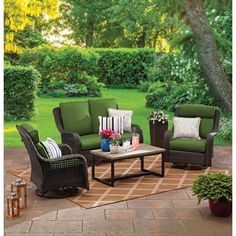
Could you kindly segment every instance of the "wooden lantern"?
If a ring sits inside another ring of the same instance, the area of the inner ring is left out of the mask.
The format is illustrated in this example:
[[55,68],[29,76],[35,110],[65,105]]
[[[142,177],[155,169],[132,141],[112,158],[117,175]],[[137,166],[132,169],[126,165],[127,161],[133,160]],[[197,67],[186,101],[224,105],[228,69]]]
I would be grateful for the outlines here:
[[19,199],[16,194],[15,192],[11,192],[11,193],[7,198],[7,213],[8,217],[16,217],[20,215],[19,200]]
[[19,199],[19,208],[22,209],[27,208],[27,187],[26,189],[27,185],[26,182],[22,181],[22,179],[16,179],[11,185],[11,192],[16,192],[16,195]]

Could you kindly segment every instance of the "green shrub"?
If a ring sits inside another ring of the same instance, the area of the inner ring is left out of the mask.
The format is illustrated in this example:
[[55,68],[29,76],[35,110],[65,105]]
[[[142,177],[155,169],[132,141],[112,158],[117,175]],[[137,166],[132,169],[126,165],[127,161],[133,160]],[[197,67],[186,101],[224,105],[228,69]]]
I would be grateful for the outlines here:
[[[209,90],[209,88],[201,74],[198,62],[194,59],[190,59],[186,58],[183,54],[177,54],[169,53],[171,54],[166,54],[159,59],[154,66],[149,71],[148,75],[149,81],[153,81],[153,84],[149,87],[148,94],[146,97],[146,105],[152,108],[173,110],[175,106],[180,104],[187,103],[211,105],[216,105],[215,99],[214,99]],[[166,90],[160,90],[161,84],[165,84]]]
[[141,92],[148,92],[149,87],[152,85],[152,82],[148,81],[140,81],[138,86],[138,90]]
[[104,82],[108,87],[130,88],[137,87],[140,81],[146,81],[148,77],[148,72],[150,68],[154,65],[156,59],[156,55],[154,49],[125,49],[122,48],[118,49],[94,49],[100,56],[98,63],[98,73],[99,81]]
[[232,117],[228,116],[222,116],[220,119],[220,121],[218,135],[224,139],[225,140],[232,141]]
[[28,65],[29,64],[33,66],[38,69],[42,76],[39,95],[59,97],[72,96],[101,96],[101,89],[104,85],[98,82],[96,77],[98,66],[98,61],[99,55],[93,50],[86,49],[86,50],[75,47],[64,47],[62,48],[48,47],[26,50],[20,55],[20,63]]
[[36,93],[37,84],[40,79],[40,75],[37,70],[30,67],[14,66],[8,66],[4,68],[4,118],[7,120],[15,120],[30,119],[33,114],[34,110],[34,101]]

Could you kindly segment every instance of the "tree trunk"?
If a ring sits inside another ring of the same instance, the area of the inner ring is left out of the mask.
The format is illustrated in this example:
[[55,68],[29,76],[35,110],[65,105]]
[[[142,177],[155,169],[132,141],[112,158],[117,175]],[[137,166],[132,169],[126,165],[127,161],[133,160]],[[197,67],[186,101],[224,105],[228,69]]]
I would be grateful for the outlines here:
[[138,38],[138,42],[137,43],[138,48],[144,48],[145,46],[146,36],[145,27],[143,27],[143,30],[141,34]]
[[87,33],[86,38],[86,49],[88,47],[92,47],[93,45],[93,30],[89,30]]
[[198,58],[201,68],[211,92],[214,97],[217,101],[221,108],[229,112],[232,112],[232,87],[230,83],[227,79],[222,67],[219,57],[217,53],[217,49],[215,40],[213,32],[207,17],[204,11],[202,0],[183,0],[186,6],[186,12],[188,21],[192,30],[195,41],[195,45],[197,50]]

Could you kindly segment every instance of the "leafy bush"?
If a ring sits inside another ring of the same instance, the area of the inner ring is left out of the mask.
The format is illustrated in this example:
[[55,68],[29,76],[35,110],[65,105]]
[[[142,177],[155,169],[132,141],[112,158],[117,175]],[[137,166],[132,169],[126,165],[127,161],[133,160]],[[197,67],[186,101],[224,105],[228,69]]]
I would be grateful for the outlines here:
[[[81,49],[77,47],[65,47],[61,48],[49,47],[41,47],[36,49],[26,50],[20,55],[19,63],[23,65],[31,65],[41,73],[42,77],[40,88],[40,95],[58,94],[65,95],[60,89],[64,90],[64,88],[56,88],[55,85],[58,81],[62,81],[66,84],[66,93],[70,96],[79,96],[83,95],[92,96],[96,96],[102,93],[98,90],[102,87],[102,84],[97,82],[97,80],[111,87],[136,87],[141,80],[146,82],[148,70],[152,65],[153,67],[156,57],[154,49]],[[80,82],[85,80],[89,83],[86,85],[87,93],[84,91],[86,90],[83,85],[77,86],[79,84],[86,84]],[[60,91],[52,91],[52,86],[54,90],[58,90]]]
[[24,64],[29,64],[33,66],[38,69],[42,76],[39,95],[54,96],[54,97],[77,96],[100,96],[101,92],[100,90],[103,86],[103,84],[98,82],[95,76],[97,72],[97,66],[99,55],[93,50],[85,50],[74,47],[54,48],[56,47],[44,47],[31,50],[33,49],[24,51],[20,56],[20,59],[19,63]]
[[173,53],[162,56],[157,62],[154,67],[150,69],[148,75],[149,81],[153,81],[153,84],[149,87],[148,94],[146,97],[146,106],[158,109],[164,109],[173,110],[176,105],[184,103],[196,103],[208,105],[216,105],[216,103],[210,92],[208,87],[204,79],[201,75],[199,65],[196,60],[187,59],[181,54],[171,54]]
[[222,118],[221,116],[220,122],[218,134],[220,136],[225,140],[233,141],[232,140],[232,117],[223,116]]
[[149,87],[152,85],[152,82],[148,81],[140,81],[138,86],[138,90],[141,92],[148,92]]
[[40,79],[40,75],[37,70],[30,67],[14,66],[8,66],[4,68],[4,118],[7,120],[15,120],[30,119],[33,114],[34,110],[34,101],[36,93],[37,84]]
[[199,175],[194,181],[192,186],[192,190],[194,194],[198,197],[198,200],[199,204],[202,199],[210,199],[216,202],[221,201],[232,201],[232,176],[228,176],[224,174],[220,173],[209,173],[207,174]]
[[100,56],[98,63],[98,73],[99,81],[104,82],[108,87],[130,88],[137,87],[140,81],[145,81],[147,80],[149,68],[153,66],[156,59],[156,55],[154,49],[125,49],[122,48],[118,49],[94,49]]

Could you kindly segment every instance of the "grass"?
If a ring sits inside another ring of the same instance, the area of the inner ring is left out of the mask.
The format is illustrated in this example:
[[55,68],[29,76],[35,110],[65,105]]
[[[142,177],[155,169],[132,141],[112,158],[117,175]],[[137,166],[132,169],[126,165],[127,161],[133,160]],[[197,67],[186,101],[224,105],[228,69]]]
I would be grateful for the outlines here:
[[[145,107],[145,93],[139,92],[135,89],[104,89],[102,93],[102,98],[116,98],[120,109],[133,110],[132,124],[133,123],[139,124],[143,129],[144,131],[144,137],[145,143],[150,143],[149,131],[149,127],[147,118],[146,118],[150,111],[154,110]],[[37,98],[35,102],[36,104],[36,113],[28,123],[32,125],[39,130],[41,140],[45,140],[48,136],[53,139],[58,143],[61,142],[59,133],[54,122],[54,118],[52,113],[52,109],[57,106],[61,102],[73,101],[78,100],[85,100],[89,98],[83,97],[81,98]],[[15,127],[16,124],[20,124],[25,121],[12,121],[4,123],[4,147],[22,147],[23,145],[21,141],[18,133]],[[216,145],[231,145],[231,142],[226,141],[219,137],[216,137],[215,142]],[[165,111],[165,113],[169,115],[170,120],[172,121],[173,113]],[[169,127],[172,127],[172,122],[170,122]]]

